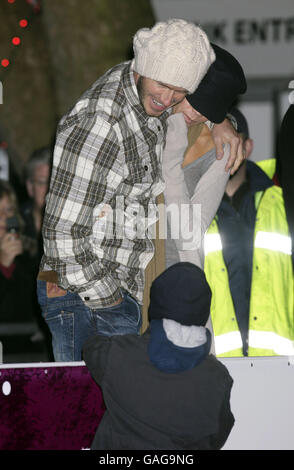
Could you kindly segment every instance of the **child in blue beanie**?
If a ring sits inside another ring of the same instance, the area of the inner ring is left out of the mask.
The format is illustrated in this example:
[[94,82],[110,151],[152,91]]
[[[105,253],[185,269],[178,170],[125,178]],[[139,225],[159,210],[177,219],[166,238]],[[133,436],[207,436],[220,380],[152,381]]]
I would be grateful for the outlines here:
[[99,425],[91,448],[97,450],[221,450],[229,435],[235,421],[230,406],[230,395],[233,381],[224,365],[209,353],[211,340],[210,331],[205,327],[210,311],[211,292],[204,273],[199,267],[187,262],[180,262],[170,267],[155,279],[151,287],[149,313],[150,326],[143,335],[96,336],[88,340],[84,348],[84,360],[94,379],[102,390],[106,407],[106,411]]

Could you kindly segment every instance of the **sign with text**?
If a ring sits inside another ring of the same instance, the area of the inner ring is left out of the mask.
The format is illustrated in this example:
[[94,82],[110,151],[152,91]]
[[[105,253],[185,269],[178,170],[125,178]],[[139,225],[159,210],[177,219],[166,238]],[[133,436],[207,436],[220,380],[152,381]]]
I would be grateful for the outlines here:
[[200,25],[207,33],[211,42],[215,43],[226,49],[236,56],[244,68],[247,78],[257,78],[268,77],[273,78],[294,77],[294,0],[259,0],[248,2],[237,0],[188,0],[152,0],[154,12],[157,21],[164,21],[170,18],[182,18]]

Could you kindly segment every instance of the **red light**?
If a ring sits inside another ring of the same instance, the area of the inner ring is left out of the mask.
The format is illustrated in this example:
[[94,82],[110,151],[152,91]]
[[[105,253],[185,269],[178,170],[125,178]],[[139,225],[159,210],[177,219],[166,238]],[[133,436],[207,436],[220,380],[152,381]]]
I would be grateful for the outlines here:
[[26,19],[22,19],[19,21],[19,25],[24,28],[28,25],[28,21]]
[[1,60],[1,64],[3,67],[7,67],[9,64],[10,63],[8,59],[3,59]]
[[18,46],[21,42],[20,38],[18,37],[13,37],[12,40],[13,45]]
[[13,4],[15,1],[16,0],[8,0],[8,3]]

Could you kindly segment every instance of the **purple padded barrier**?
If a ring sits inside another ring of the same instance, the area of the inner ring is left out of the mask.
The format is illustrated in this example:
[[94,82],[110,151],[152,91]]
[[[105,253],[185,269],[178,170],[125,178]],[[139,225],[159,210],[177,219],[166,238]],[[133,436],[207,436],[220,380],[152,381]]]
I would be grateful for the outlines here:
[[96,430],[105,410],[101,391],[94,381],[85,365],[81,362],[64,365],[62,363],[34,364],[27,366],[18,365],[0,366],[0,450],[77,450],[89,448]]

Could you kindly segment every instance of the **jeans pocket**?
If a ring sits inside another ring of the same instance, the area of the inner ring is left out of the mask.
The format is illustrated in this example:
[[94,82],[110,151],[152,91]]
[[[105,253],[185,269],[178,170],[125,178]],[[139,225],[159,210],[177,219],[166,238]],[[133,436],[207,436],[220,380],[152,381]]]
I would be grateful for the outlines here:
[[128,294],[124,294],[124,298],[121,303],[115,306],[98,309],[91,311],[96,322],[96,326],[98,334],[106,335],[121,334],[138,334],[141,326],[141,310],[139,304],[132,298]]
[[130,322],[131,323],[136,325],[136,327],[140,327],[142,319],[140,305],[131,296],[127,295],[125,301],[124,309],[125,308],[123,314],[127,320],[128,318]]

